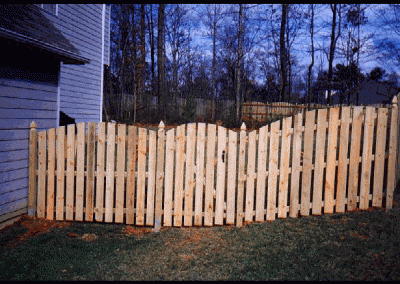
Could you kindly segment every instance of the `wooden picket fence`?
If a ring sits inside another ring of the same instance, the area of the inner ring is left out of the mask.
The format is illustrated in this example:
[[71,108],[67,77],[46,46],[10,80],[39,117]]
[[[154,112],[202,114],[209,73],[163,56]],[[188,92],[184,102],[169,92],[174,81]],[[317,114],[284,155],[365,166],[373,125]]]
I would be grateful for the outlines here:
[[152,226],[158,230],[162,226],[208,226],[228,224],[235,224],[240,227],[245,222],[260,222],[283,218],[351,211],[358,208],[364,210],[371,206],[391,208],[397,173],[397,147],[399,143],[397,96],[390,108],[360,107],[348,107],[313,110],[280,120],[248,133],[244,123],[239,133],[213,124],[193,123],[166,130],[162,121],[156,131],[130,125],[107,123],[80,123],[37,133],[35,123],[31,124],[30,141],[30,153],[29,212],[37,212],[38,217],[58,220],[110,222]]

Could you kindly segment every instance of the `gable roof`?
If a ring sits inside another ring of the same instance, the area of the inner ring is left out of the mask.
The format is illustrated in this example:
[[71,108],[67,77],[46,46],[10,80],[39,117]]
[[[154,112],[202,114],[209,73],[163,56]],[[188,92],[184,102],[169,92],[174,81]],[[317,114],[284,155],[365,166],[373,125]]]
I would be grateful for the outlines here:
[[89,63],[90,60],[80,55],[79,51],[71,44],[53,24],[50,20],[49,20],[41,13],[40,8],[35,5],[29,4],[17,4],[13,5],[7,4],[2,4],[0,7],[0,37],[4,37],[10,39],[23,43],[29,44],[48,51],[54,54],[61,59],[64,63],[71,64],[82,64]]

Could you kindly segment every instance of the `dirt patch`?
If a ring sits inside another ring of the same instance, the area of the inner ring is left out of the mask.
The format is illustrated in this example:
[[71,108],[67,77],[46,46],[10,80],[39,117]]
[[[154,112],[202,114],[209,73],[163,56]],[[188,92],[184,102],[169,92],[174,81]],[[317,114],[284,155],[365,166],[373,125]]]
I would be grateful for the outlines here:
[[147,234],[154,231],[154,230],[148,228],[142,227],[136,227],[129,225],[123,228],[122,233],[122,234],[129,235],[141,236],[145,234]]
[[98,237],[97,235],[93,234],[85,234],[82,236],[78,238],[80,238],[86,241],[91,242],[97,239]]
[[61,221],[43,219],[35,217],[31,217],[27,215],[23,215],[18,221],[13,224],[6,227],[0,231],[1,234],[12,228],[16,226],[23,227],[29,230],[23,234],[22,234],[15,238],[8,241],[5,246],[13,248],[19,243],[29,238],[48,231],[52,228],[61,228],[66,227],[71,225],[71,222],[59,222]]

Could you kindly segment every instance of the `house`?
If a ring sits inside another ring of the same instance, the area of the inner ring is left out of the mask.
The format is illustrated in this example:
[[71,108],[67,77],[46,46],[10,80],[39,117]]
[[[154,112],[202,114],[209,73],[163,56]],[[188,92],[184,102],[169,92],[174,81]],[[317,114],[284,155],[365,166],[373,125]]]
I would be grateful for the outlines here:
[[28,143],[30,122],[35,121],[39,131],[59,126],[61,111],[78,122],[93,121],[102,121],[103,67],[109,64],[110,34],[110,6],[103,4],[26,4],[24,5],[0,5],[0,41],[2,49],[2,58],[0,62],[0,228],[27,212],[28,200]]

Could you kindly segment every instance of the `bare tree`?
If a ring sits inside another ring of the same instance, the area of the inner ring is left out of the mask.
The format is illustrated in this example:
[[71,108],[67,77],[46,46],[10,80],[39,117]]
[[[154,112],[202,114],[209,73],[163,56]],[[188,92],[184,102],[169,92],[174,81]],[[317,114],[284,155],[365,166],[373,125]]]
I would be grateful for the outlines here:
[[158,27],[157,50],[157,59],[158,81],[158,88],[159,110],[161,106],[161,112],[163,115],[165,122],[167,118],[167,107],[166,88],[165,83],[166,85],[165,66],[165,4],[159,4],[158,13]]
[[[332,19],[331,40],[329,52],[329,57],[328,78],[328,88],[327,103],[331,105],[331,91],[332,87],[333,67],[333,62],[335,55],[335,50],[338,39],[340,37],[341,29],[341,4],[330,4],[331,9],[332,13]],[[337,20],[338,22],[338,29],[337,26]],[[336,18],[338,17],[339,19]]]
[[288,80],[287,65],[288,67],[287,53],[285,36],[286,34],[286,24],[288,12],[288,8],[289,4],[282,4],[281,7],[281,17],[280,38],[280,56],[281,78],[281,86],[280,101],[284,101],[282,100],[287,97],[288,91]]

